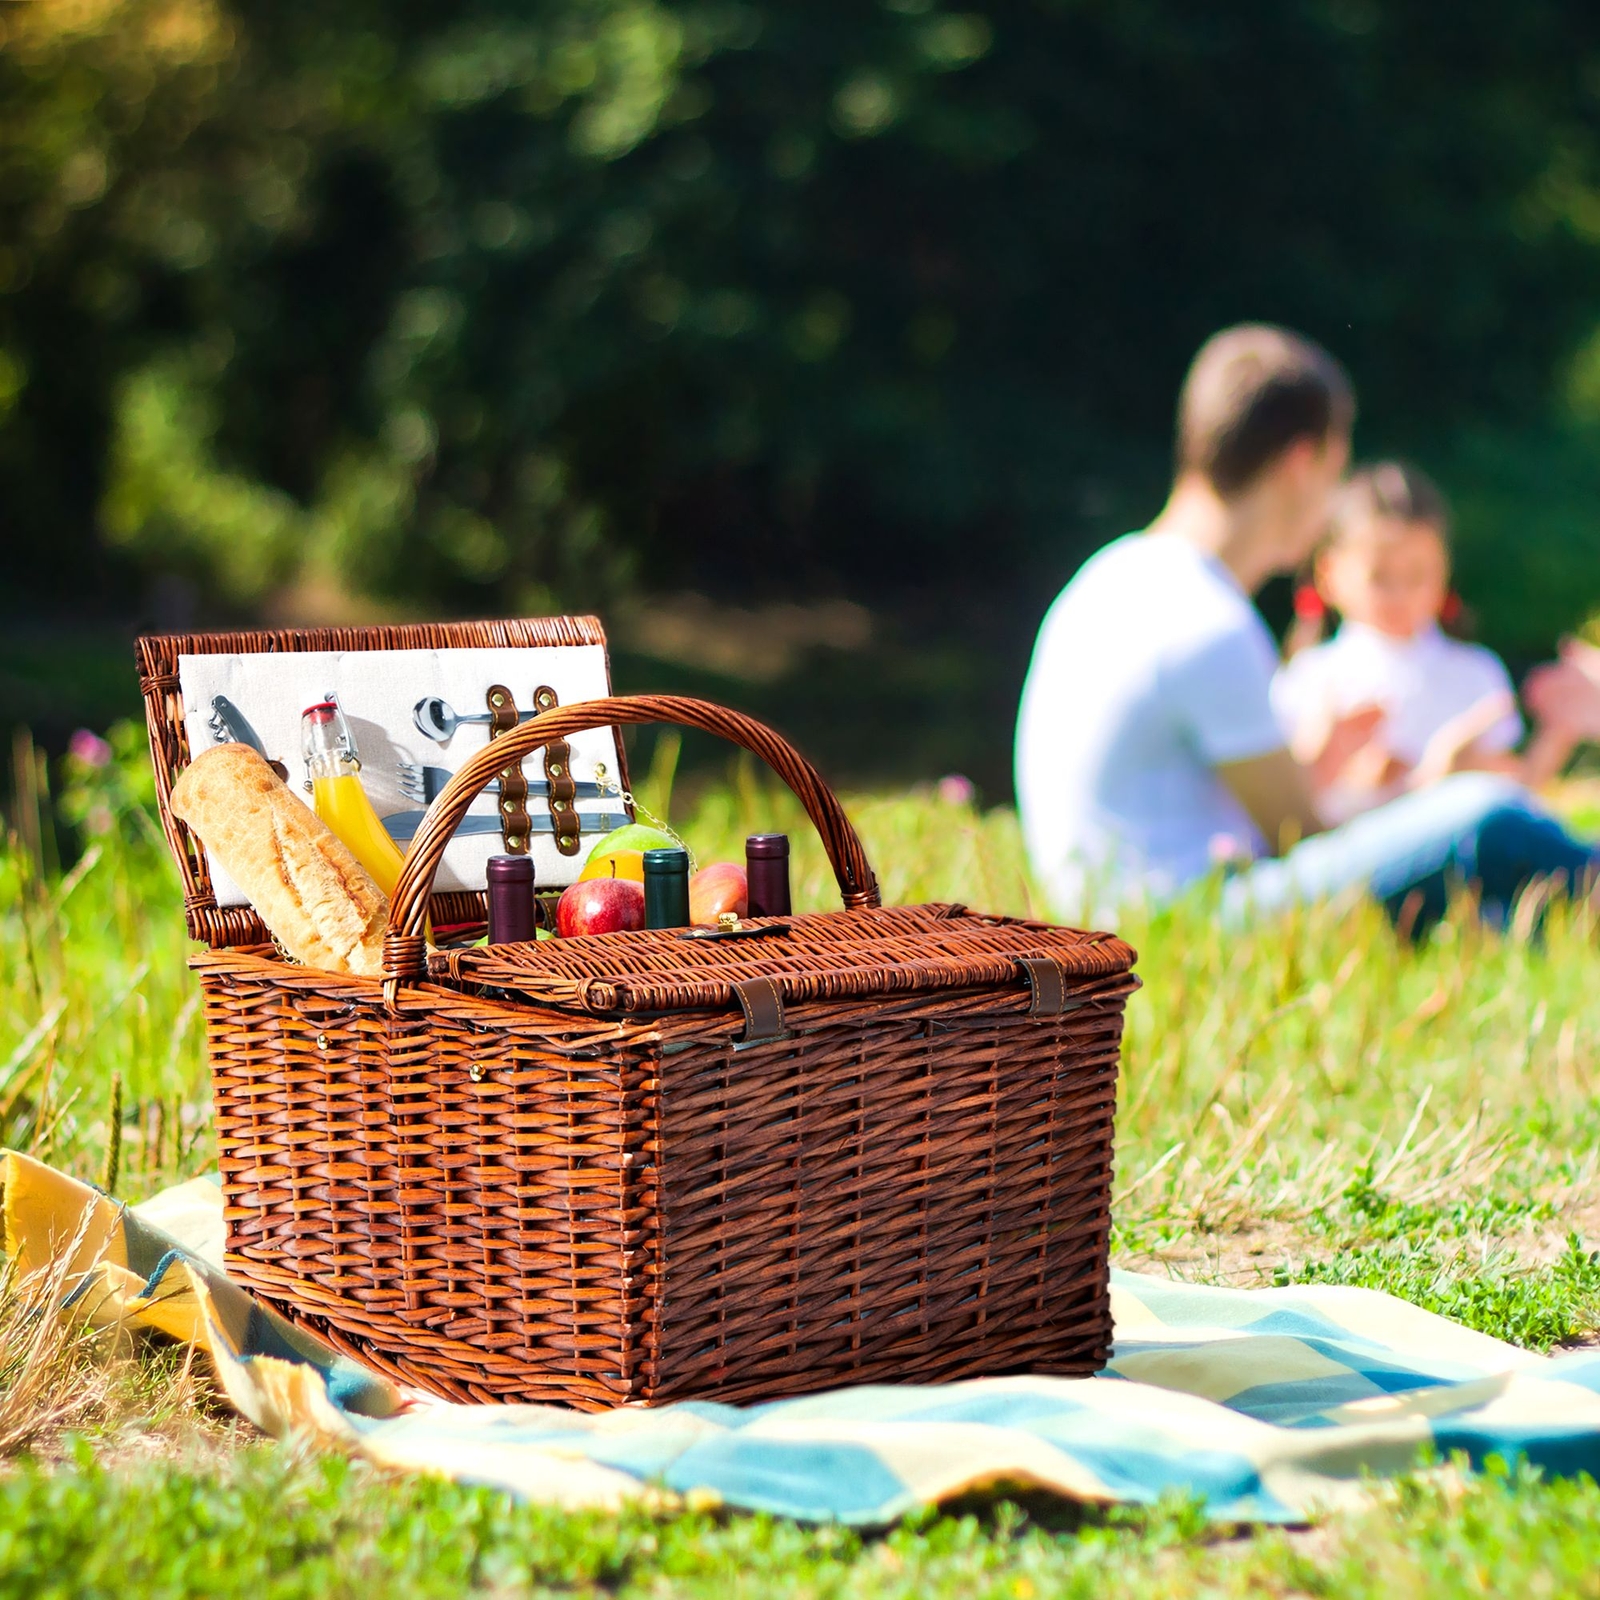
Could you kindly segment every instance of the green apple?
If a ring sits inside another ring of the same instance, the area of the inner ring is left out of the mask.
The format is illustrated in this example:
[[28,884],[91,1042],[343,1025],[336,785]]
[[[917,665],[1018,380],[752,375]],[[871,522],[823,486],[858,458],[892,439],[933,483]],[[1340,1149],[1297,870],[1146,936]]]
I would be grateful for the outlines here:
[[626,878],[641,883],[643,876],[642,858],[644,850],[678,848],[678,841],[664,831],[638,823],[630,823],[613,831],[597,842],[590,852],[580,876],[580,881],[602,878]]

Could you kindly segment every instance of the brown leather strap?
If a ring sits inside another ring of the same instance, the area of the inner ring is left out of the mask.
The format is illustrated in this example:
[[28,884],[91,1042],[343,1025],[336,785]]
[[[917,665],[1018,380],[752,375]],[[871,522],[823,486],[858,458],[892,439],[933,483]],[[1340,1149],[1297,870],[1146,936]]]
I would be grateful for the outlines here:
[[[504,766],[500,773],[500,823],[504,849],[511,854],[525,854],[529,846],[530,825],[526,807],[528,785],[519,757]],[[491,716],[489,735],[491,741],[519,726],[519,716],[512,692],[502,684],[490,685],[486,693],[486,704]]]
[[[564,856],[576,855],[580,847],[580,823],[576,808],[576,786],[571,771],[570,747],[565,739],[556,739],[545,745],[543,753],[544,770],[547,783],[547,802],[551,813],[556,848]],[[534,706],[537,713],[542,714],[559,706],[559,697],[552,687],[542,684],[534,691]]]
[[1054,958],[1048,956],[1016,957],[1018,964],[1028,980],[1031,992],[1031,1001],[1028,1014],[1035,1017],[1053,1017],[1078,1008],[1081,1002],[1069,1002],[1066,993],[1066,982],[1063,970]]
[[783,1039],[787,1036],[780,990],[775,980],[769,977],[754,977],[736,982],[732,986],[745,1017],[745,1029],[741,1045]]

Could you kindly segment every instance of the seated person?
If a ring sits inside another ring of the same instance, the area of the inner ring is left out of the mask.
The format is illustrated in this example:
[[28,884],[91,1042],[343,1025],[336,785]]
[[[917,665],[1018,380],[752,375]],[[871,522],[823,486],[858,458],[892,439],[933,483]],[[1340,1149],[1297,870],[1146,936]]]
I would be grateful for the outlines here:
[[1314,606],[1296,610],[1333,609],[1343,620],[1333,639],[1300,647],[1273,680],[1272,700],[1292,752],[1308,760],[1323,747],[1331,723],[1371,706],[1383,715],[1368,741],[1315,796],[1319,814],[1339,822],[1453,771],[1497,771],[1535,790],[1561,772],[1577,741],[1573,731],[1544,719],[1525,753],[1515,752],[1524,732],[1507,668],[1491,650],[1446,636],[1439,621],[1451,601],[1447,513],[1442,496],[1424,473],[1389,461],[1357,473],[1336,498],[1330,529],[1315,558]]
[[1538,668],[1530,675],[1527,686],[1528,699],[1537,714],[1567,725],[1582,739],[1600,742],[1600,648],[1583,640],[1569,639],[1562,644],[1558,660]]
[[1514,783],[1496,774],[1458,773],[1328,831],[1312,799],[1370,739],[1382,715],[1370,706],[1330,721],[1318,749],[1290,754],[1270,704],[1276,645],[1249,597],[1271,576],[1299,568],[1321,535],[1347,460],[1354,405],[1345,374],[1323,349],[1282,329],[1250,324],[1218,334],[1200,351],[1186,379],[1179,405],[1176,478],[1166,506],[1149,529],[1117,540],[1090,559],[1052,605],[1039,634],[1022,698],[1015,755],[1019,808],[1031,862],[1062,914],[1084,921],[1104,921],[1130,894],[1165,899],[1210,872],[1219,859],[1255,858],[1225,886],[1225,904],[1236,913],[1364,885],[1417,927],[1442,914],[1453,881],[1476,882],[1486,913],[1501,917],[1531,879],[1552,875],[1572,890],[1588,884],[1597,862]]

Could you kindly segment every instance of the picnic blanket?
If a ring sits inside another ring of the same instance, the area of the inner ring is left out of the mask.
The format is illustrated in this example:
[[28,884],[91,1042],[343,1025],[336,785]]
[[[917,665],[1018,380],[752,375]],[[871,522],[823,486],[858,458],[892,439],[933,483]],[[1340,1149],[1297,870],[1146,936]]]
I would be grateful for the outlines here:
[[56,1272],[73,1311],[95,1324],[147,1328],[205,1351],[231,1404],[268,1435],[309,1437],[399,1469],[434,1472],[564,1506],[615,1506],[636,1496],[765,1511],[800,1518],[882,1526],[918,1506],[984,1490],[1028,1488],[1090,1503],[1150,1503],[1172,1490],[1197,1498],[1215,1520],[1290,1522],[1364,1496],[1366,1478],[1408,1470],[1427,1454],[1522,1457],[1552,1474],[1600,1473],[1600,1352],[1549,1358],[1527,1353],[1376,1292],[1327,1286],[1231,1291],[1118,1272],[1114,1279],[1115,1356],[1096,1378],[1003,1377],[934,1386],[864,1386],[748,1407],[693,1402],[584,1415],[542,1405],[454,1405],[405,1392],[264,1309],[222,1271],[221,1191],[215,1182],[199,1178],[131,1210],[28,1157],[4,1155],[4,1245],[22,1273]]

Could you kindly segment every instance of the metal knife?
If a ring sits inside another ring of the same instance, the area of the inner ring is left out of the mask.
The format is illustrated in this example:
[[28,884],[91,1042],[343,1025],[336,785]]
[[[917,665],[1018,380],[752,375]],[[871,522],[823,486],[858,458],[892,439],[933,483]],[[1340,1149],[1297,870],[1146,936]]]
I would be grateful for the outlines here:
[[[390,815],[382,819],[386,830],[397,843],[407,843],[413,839],[426,813],[422,811],[409,811]],[[608,833],[632,820],[621,814],[577,812],[581,834]],[[457,836],[501,833],[501,824],[498,816],[468,815],[454,830]],[[554,834],[554,818],[547,812],[529,815],[529,832],[547,834]]]
[[[402,792],[407,798],[420,798],[430,803],[437,798],[455,774],[449,769],[403,761],[399,764]],[[573,787],[577,798],[600,798],[617,792],[615,786],[604,788],[594,781],[576,781]],[[529,779],[528,791],[531,796],[543,797],[548,794],[549,784],[545,779]],[[498,778],[486,787],[486,792],[498,792],[499,782]]]

